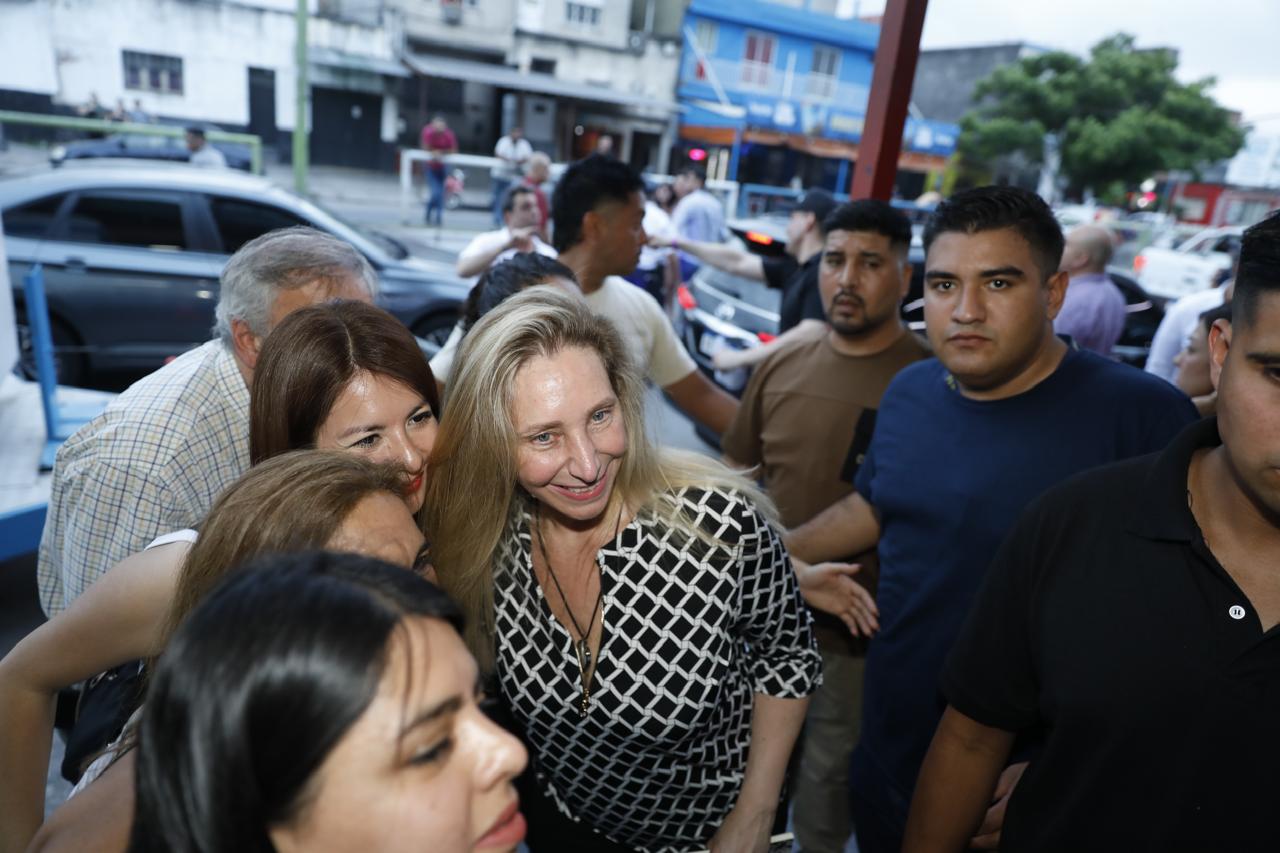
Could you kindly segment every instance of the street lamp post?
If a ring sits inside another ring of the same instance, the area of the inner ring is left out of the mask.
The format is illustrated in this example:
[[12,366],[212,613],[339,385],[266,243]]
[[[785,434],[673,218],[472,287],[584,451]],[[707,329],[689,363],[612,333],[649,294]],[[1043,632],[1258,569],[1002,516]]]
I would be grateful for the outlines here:
[[295,55],[296,73],[296,93],[295,116],[293,139],[293,169],[295,190],[300,194],[307,193],[307,181],[309,146],[308,121],[308,108],[309,92],[307,26],[308,20],[308,0],[297,0],[296,15],[296,38]]

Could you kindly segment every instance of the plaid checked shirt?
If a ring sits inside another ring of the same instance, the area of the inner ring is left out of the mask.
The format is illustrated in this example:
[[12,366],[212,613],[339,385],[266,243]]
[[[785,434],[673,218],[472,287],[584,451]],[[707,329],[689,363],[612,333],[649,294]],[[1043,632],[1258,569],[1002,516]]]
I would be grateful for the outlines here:
[[194,526],[202,520],[219,494],[248,469],[249,393],[231,352],[217,339],[183,355],[156,372],[138,381],[63,444],[56,457],[49,510],[38,554],[38,578],[41,603],[50,617],[65,607],[116,562],[142,549],[159,534]]

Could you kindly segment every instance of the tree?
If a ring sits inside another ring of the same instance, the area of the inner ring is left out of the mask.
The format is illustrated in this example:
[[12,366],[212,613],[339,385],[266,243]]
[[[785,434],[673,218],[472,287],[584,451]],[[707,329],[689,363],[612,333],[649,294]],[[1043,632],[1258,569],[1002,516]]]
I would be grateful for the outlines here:
[[1207,92],[1215,82],[1211,77],[1184,85],[1175,79],[1176,53],[1167,49],[1135,49],[1133,36],[1118,33],[1093,46],[1088,60],[1060,51],[1023,58],[1017,63],[999,68],[976,86],[973,99],[980,104],[963,117],[959,151],[965,162],[988,162],[1003,155],[1020,154],[1030,163],[1042,163],[1046,135],[1056,135],[1061,155],[1061,171],[1074,195],[1088,189],[1103,197],[1115,198],[1158,171],[1191,170],[1233,156],[1243,144],[1244,134]]

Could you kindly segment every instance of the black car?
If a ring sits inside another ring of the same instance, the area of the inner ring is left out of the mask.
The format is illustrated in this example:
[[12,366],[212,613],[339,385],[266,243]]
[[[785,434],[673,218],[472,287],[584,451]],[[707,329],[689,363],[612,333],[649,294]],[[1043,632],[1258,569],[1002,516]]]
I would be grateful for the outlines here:
[[469,289],[448,264],[415,258],[395,239],[351,226],[329,212],[261,178],[230,171],[159,165],[130,166],[81,164],[0,182],[0,208],[19,327],[23,373],[34,376],[21,283],[34,264],[42,266],[60,382],[73,385],[100,371],[148,372],[210,337],[221,271],[229,256],[247,241],[276,228],[300,225],[315,227],[349,242],[369,260],[379,276],[378,304],[397,316],[420,338],[443,342]]
[[[122,158],[180,163],[188,163],[190,155],[183,136],[164,136],[144,134],[118,133],[99,138],[78,140],[55,146],[50,149],[50,164],[56,167],[68,161],[91,159],[103,159]],[[222,153],[229,168],[250,172],[252,161],[249,145],[211,140],[208,144]]]

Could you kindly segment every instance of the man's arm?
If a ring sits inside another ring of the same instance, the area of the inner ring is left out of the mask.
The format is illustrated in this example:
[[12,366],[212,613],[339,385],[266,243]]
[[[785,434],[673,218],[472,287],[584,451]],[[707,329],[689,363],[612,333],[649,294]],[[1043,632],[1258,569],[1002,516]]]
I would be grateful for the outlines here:
[[531,237],[537,232],[536,226],[504,231],[496,231],[478,235],[459,253],[455,267],[458,276],[467,277],[475,276],[484,272],[502,252],[513,248],[523,251],[532,251]]
[[669,395],[676,406],[692,419],[721,435],[729,428],[737,411],[738,401],[714,384],[700,371],[695,369],[683,378],[664,387],[664,391]]
[[998,777],[1005,767],[1014,742],[1014,733],[983,725],[948,706],[941,720],[923,764],[912,801],[904,840],[903,853],[940,853],[966,850],[991,801]]
[[725,371],[755,365],[763,361],[780,348],[825,328],[826,324],[821,321],[807,318],[801,320],[798,324],[767,343],[748,349],[739,350],[726,347],[717,351],[712,357],[712,362],[717,369]]
[[789,532],[785,539],[788,550],[796,558],[812,564],[841,559],[849,555],[862,553],[875,547],[880,536],[880,522],[874,509],[859,492],[854,492],[833,504],[809,521]]
[[764,281],[764,265],[761,257],[742,250],[732,244],[722,243],[711,243],[688,240],[676,236],[666,239],[657,236],[649,242],[656,248],[671,248],[680,250],[710,265],[735,275],[757,281]]

